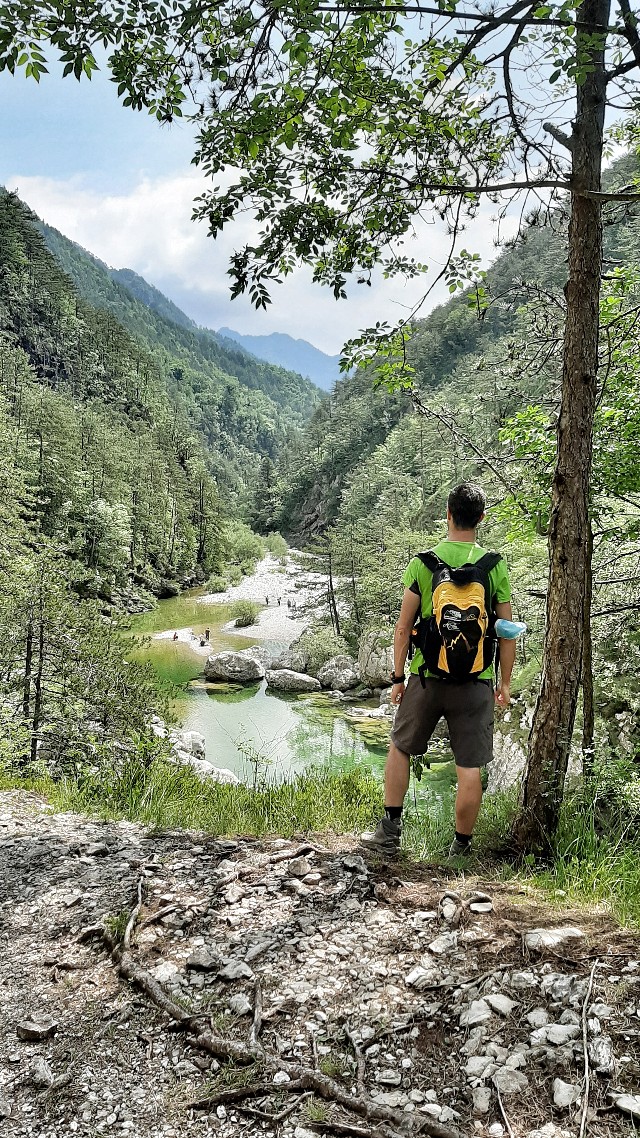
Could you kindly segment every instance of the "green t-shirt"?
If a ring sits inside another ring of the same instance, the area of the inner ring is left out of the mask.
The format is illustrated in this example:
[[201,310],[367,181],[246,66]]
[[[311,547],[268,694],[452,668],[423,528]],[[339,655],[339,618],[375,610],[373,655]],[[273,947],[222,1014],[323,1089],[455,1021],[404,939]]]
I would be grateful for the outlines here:
[[[418,557],[414,557],[406,568],[402,578],[403,585],[421,596],[421,614],[424,619],[432,616],[432,573]],[[457,568],[468,563],[475,564],[488,551],[476,543],[445,540],[432,549],[436,556],[452,568]],[[505,561],[501,560],[495,568],[490,571],[489,576],[493,604],[511,601],[511,591],[508,571]],[[416,674],[424,662],[423,653],[417,649],[411,663],[410,672]],[[480,674],[478,678],[494,679],[493,664]],[[427,670],[426,676],[433,676]]]

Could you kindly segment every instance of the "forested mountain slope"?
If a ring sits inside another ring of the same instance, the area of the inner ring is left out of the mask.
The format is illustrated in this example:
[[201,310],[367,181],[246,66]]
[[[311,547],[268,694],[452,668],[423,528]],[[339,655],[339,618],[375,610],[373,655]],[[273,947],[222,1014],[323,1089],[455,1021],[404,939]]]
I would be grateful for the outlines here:
[[170,399],[161,363],[108,314],[84,303],[43,243],[30,212],[14,195],[2,193],[0,197],[0,350],[5,439],[16,469],[16,486],[22,482],[31,505],[26,512],[43,538],[50,538],[82,567],[101,593],[131,574],[159,579],[209,571],[219,559],[219,510],[214,463],[204,453],[185,415]]
[[234,465],[236,489],[255,463],[255,454],[275,458],[297,427],[304,425],[320,397],[318,389],[303,377],[257,360],[232,345],[222,346],[212,333],[198,329],[181,311],[139,276],[128,271],[114,271],[48,225],[40,225],[47,245],[84,300],[111,315],[152,353],[165,376],[170,399],[179,406],[212,453],[224,456],[224,466]]
[[224,458],[221,445],[236,446],[231,436],[219,434],[219,454],[206,453],[188,415],[170,396],[167,367],[108,313],[84,303],[45,245],[30,212],[13,194],[0,194],[0,755],[17,764],[45,763],[48,772],[83,769],[85,762],[110,761],[116,744],[127,754],[147,734],[149,711],[162,706],[156,679],[145,669],[129,662],[116,613],[139,602],[135,594],[146,589],[161,595],[218,570],[225,555],[224,517],[216,482],[221,467],[224,477],[238,478],[235,456]]
[[[413,385],[426,407],[453,408],[461,422],[457,435],[428,415],[416,418],[410,398],[375,387],[375,375],[359,373],[340,381],[328,401],[317,408],[298,447],[279,471],[280,508],[273,521],[302,541],[339,521],[352,502],[358,485],[358,511],[378,517],[391,501],[397,504],[396,520],[429,525],[441,514],[442,486],[472,470],[488,475],[487,463],[479,462],[474,445],[493,454],[500,450],[499,433],[507,420],[530,401],[549,396],[557,375],[558,333],[563,317],[562,287],[566,278],[566,232],[564,219],[558,211],[544,227],[534,219],[518,243],[495,260],[482,284],[487,296],[477,297],[472,289],[456,296],[420,321],[407,349]],[[606,219],[605,241],[607,273],[640,262],[640,217],[636,208],[614,205]],[[628,156],[613,164],[606,177],[609,186],[626,184],[637,167],[637,159]],[[504,492],[504,484],[496,483],[496,493]]]

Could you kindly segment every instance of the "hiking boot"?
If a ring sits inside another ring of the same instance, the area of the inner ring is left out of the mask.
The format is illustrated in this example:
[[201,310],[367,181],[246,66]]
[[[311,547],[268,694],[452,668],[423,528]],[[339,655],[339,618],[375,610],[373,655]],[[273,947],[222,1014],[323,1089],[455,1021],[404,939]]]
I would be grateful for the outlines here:
[[360,838],[361,844],[368,849],[390,857],[396,856],[400,850],[401,830],[401,823],[399,819],[391,819],[385,816],[379,821],[374,831],[368,831],[362,834]]
[[461,842],[455,837],[450,846],[448,853],[449,859],[458,858],[467,858],[471,856],[472,850],[472,842],[466,843]]

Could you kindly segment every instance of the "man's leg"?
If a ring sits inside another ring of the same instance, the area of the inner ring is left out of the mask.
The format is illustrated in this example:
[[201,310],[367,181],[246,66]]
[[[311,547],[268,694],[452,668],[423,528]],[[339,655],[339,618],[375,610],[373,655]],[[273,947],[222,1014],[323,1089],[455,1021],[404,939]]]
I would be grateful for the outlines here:
[[361,842],[365,847],[393,856],[400,847],[402,806],[409,786],[410,776],[410,754],[422,754],[441,715],[439,703],[439,683],[427,680],[424,688],[418,676],[412,675],[409,679],[403,698],[397,713],[385,767],[385,815],[378,823],[375,830],[361,834]]
[[468,768],[456,766],[457,782],[457,789],[455,813],[456,832],[465,836],[471,837],[479,813],[482,799],[482,785],[480,768]]
[[391,742],[385,766],[385,808],[402,808],[405,796],[409,787],[410,775],[410,762],[409,755],[399,749],[394,742]]
[[457,785],[455,816],[455,836],[449,850],[449,857],[466,856],[471,853],[471,839],[480,809],[482,798],[481,768],[491,761],[492,757],[494,700],[491,686],[482,682],[470,682],[466,684],[451,684],[446,688],[447,708],[445,712],[449,729],[451,744],[456,763]]

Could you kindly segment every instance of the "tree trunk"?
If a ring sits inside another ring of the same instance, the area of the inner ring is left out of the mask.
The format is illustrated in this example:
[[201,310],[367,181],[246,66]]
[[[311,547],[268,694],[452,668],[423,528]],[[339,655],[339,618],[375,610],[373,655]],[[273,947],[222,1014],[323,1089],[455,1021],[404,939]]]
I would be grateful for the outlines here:
[[33,625],[31,619],[29,619],[26,632],[25,654],[24,677],[23,686],[22,707],[23,717],[28,720],[30,716],[31,690],[32,667],[33,645]]
[[333,580],[332,557],[330,545],[328,548],[328,593],[330,613],[333,628],[337,637],[340,637],[341,633],[338,610],[336,600]]
[[594,760],[594,740],[595,722],[593,666],[593,652],[591,623],[593,584],[592,557],[593,553],[593,534],[591,522],[589,520],[588,531],[587,564],[585,593],[582,664],[582,686],[583,720],[582,745],[583,776],[586,781],[593,775]]
[[569,278],[565,289],[567,305],[557,459],[553,482],[549,536],[550,568],[542,680],[532,726],[521,810],[515,825],[515,840],[522,850],[547,851],[558,825],[580,685],[589,540],[589,500],[593,423],[597,391],[599,299],[602,258],[602,229],[600,200],[588,197],[586,191],[600,191],[605,104],[607,80],[604,67],[604,37],[595,34],[608,25],[610,0],[584,0],[576,14],[581,23],[577,36],[577,49],[591,68],[577,91],[576,117],[573,134],[572,200],[569,233]]
[[34,702],[30,754],[31,763],[35,763],[38,753],[39,729],[41,725],[43,694],[42,684],[44,667],[45,648],[44,627],[44,616],[41,608],[38,638],[38,664],[34,684]]

